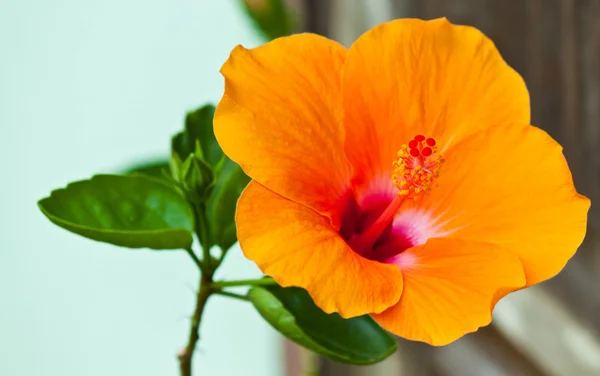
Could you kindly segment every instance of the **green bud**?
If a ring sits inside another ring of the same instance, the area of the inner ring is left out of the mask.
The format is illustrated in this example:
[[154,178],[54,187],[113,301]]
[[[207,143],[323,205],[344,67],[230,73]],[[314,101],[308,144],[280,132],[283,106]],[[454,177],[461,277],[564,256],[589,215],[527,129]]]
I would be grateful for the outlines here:
[[179,182],[187,197],[191,201],[195,203],[202,203],[207,201],[212,193],[216,182],[214,174],[209,164],[196,153],[192,153],[181,165],[179,171]]
[[171,158],[169,161],[169,170],[172,178],[175,182],[179,183],[180,181],[180,171],[183,163],[178,153],[174,152],[171,153]]

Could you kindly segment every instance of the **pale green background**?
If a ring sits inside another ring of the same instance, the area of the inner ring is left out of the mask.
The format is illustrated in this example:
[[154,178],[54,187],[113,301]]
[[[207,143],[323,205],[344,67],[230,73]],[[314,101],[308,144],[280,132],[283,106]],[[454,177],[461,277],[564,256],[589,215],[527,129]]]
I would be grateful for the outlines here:
[[[186,342],[189,315],[192,311],[197,272],[185,253],[122,249],[86,240],[51,225],[39,212],[35,203],[52,189],[97,172],[114,172],[131,162],[167,153],[170,135],[180,129],[185,111],[209,101],[217,102],[224,86],[218,70],[235,44],[256,45],[261,42],[234,0],[0,0],[0,150],[2,163],[0,211],[0,376],[74,375],[177,375],[176,350]],[[242,375],[273,376],[282,374],[281,350],[278,345],[279,338],[246,303],[216,297],[210,302],[202,331],[202,339],[196,355],[196,373],[201,376]],[[235,248],[228,259],[220,277],[259,277],[259,271]]]

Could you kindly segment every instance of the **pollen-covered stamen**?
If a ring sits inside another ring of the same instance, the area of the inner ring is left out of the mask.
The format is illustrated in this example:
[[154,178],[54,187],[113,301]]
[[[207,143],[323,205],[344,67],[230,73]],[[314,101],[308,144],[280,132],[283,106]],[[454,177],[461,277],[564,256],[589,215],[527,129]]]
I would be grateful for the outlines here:
[[413,199],[416,195],[430,191],[434,183],[434,181],[439,175],[440,170],[444,160],[443,156],[437,154],[437,141],[433,138],[427,138],[423,135],[416,135],[414,139],[403,145],[398,152],[398,160],[394,162],[394,172],[392,178],[394,183],[398,189],[398,194]]
[[445,159],[440,155],[436,155],[436,140],[419,134],[398,150],[398,160],[394,162],[394,170],[393,179],[394,183],[399,189],[398,194],[376,220],[360,233],[354,235],[348,241],[351,248],[367,258],[373,250],[374,245],[385,230],[390,225],[406,199],[410,199],[421,193],[428,192],[433,184],[434,179],[438,177],[441,166]]

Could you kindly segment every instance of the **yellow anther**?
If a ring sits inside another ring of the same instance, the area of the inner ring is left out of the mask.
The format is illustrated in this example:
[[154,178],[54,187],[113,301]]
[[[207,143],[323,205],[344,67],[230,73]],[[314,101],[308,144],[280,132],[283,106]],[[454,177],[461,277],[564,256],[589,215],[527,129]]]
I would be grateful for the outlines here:
[[410,198],[419,194],[429,192],[431,189],[435,178],[439,177],[439,173],[444,160],[442,156],[437,154],[436,141],[432,138],[427,138],[419,134],[407,144],[402,145],[400,149],[397,153],[398,159],[393,164],[394,170],[392,178],[394,184],[398,189],[398,195],[406,196]]

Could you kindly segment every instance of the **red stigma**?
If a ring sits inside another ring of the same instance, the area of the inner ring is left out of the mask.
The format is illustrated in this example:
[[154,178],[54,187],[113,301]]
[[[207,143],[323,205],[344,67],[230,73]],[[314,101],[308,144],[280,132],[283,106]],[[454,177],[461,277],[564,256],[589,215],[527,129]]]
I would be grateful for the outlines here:
[[438,176],[444,160],[443,156],[437,154],[437,141],[433,138],[428,138],[422,135],[418,135],[401,147],[397,154],[398,158],[393,164],[394,170],[392,177],[394,185],[398,188],[398,195],[412,199],[421,194],[429,192]]

